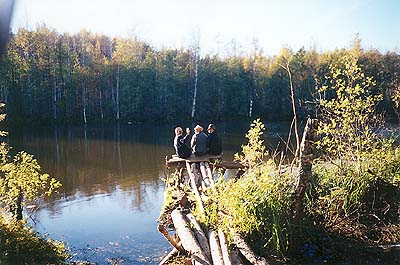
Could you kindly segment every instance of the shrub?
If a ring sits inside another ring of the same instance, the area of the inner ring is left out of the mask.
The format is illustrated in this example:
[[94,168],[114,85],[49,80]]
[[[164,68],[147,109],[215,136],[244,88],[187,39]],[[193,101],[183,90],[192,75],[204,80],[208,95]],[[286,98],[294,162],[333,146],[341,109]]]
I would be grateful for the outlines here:
[[25,264],[64,264],[64,262],[68,257],[63,243],[49,239],[45,239],[40,236],[29,227],[22,222],[13,220],[13,221],[8,222],[2,217],[0,217],[0,252],[2,256],[0,258],[0,264]]

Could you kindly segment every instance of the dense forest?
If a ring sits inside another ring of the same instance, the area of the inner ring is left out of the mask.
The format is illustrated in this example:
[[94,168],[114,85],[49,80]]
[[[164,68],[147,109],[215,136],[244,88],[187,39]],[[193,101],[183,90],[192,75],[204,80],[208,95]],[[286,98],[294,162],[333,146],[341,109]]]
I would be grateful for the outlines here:
[[256,44],[252,50],[245,53],[231,52],[230,56],[202,55],[197,41],[188,49],[175,49],[167,48],[158,50],[137,38],[113,38],[85,31],[72,35],[66,33],[62,34],[43,26],[33,31],[22,29],[12,35],[7,51],[0,62],[0,101],[6,103],[8,116],[14,123],[25,122],[63,122],[86,123],[121,120],[127,122],[187,120],[191,118],[195,120],[205,119],[213,120],[261,117],[265,119],[289,120],[293,117],[290,93],[289,73],[292,79],[296,103],[300,116],[305,116],[316,111],[313,103],[319,96],[316,87],[320,86],[329,70],[329,65],[348,53],[356,54],[359,63],[366,75],[373,77],[376,82],[375,92],[384,94],[384,99],[378,108],[385,111],[387,119],[397,119],[400,99],[400,55],[395,52],[382,53],[374,49],[365,50],[361,48],[361,40],[357,35],[349,48],[320,53],[314,49],[293,51],[288,48],[282,48],[280,54],[273,56],[266,56]]

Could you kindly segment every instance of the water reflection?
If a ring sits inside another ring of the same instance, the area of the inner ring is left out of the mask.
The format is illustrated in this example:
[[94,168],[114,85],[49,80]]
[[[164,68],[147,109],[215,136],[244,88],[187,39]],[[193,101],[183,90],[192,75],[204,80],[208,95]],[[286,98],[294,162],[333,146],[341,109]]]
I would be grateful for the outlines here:
[[44,170],[62,182],[63,186],[60,190],[60,194],[53,199],[65,198],[70,201],[80,197],[88,197],[98,194],[112,194],[117,188],[133,195],[132,208],[141,210],[144,206],[143,198],[145,200],[144,190],[141,184],[150,181],[155,188],[159,189],[162,184],[159,180],[163,174],[165,155],[172,152],[168,137],[163,137],[164,130],[157,129],[152,126],[145,127],[135,126],[124,127],[116,126],[109,128],[55,128],[25,129],[20,140],[15,140],[17,147],[34,154],[41,164]]

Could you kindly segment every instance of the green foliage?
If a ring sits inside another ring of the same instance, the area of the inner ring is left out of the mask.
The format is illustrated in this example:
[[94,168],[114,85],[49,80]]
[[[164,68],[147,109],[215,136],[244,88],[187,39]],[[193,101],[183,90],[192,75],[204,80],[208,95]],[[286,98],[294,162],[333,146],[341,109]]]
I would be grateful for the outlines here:
[[[345,171],[334,163],[321,161],[314,165],[311,187],[308,192],[307,208],[310,218],[316,218],[329,232],[334,232],[367,242],[394,243],[400,238],[400,217],[397,213],[400,209],[400,161],[399,148],[390,148],[386,149],[374,149],[368,157],[364,156],[362,162],[347,162]],[[397,227],[397,232],[391,231],[390,227]]]
[[376,136],[373,131],[373,127],[378,119],[375,113],[375,105],[382,99],[382,95],[373,95],[371,91],[375,84],[371,77],[365,77],[361,69],[357,64],[357,60],[354,56],[348,55],[341,58],[338,63],[330,66],[330,74],[326,76],[328,84],[321,87],[319,92],[325,94],[319,102],[322,114],[322,120],[320,124],[319,132],[322,137],[318,144],[323,148],[332,156],[341,158],[345,157],[349,159],[349,155],[356,159],[364,153],[369,151],[373,148],[376,141]]
[[50,178],[48,174],[42,174],[40,166],[36,160],[32,155],[22,151],[18,153],[11,159],[9,156],[9,147],[3,142],[0,146],[0,157],[1,161],[0,166],[0,171],[3,175],[0,179],[0,197],[4,206],[14,207],[21,193],[24,199],[21,206],[26,205],[24,204],[38,200],[42,196],[51,196],[49,195],[62,185],[62,184],[53,178]]
[[[290,219],[289,215],[292,178],[289,174],[277,174],[276,165],[270,160],[261,164],[243,178],[236,181],[232,180],[228,181],[221,180],[217,185],[215,190],[213,190],[207,205],[204,220],[210,227],[220,227],[229,233],[233,231],[247,236],[250,241],[256,244],[261,251],[269,251],[273,253],[280,254],[284,253],[288,248],[290,232]],[[221,213],[225,213],[221,221]]]
[[398,213],[400,196],[399,175],[400,171],[399,167],[400,163],[399,148],[394,148],[394,139],[385,139],[376,133],[380,120],[376,113],[376,105],[382,98],[381,94],[372,94],[375,83],[370,77],[366,77],[357,63],[357,58],[349,54],[339,58],[338,63],[330,66],[330,74],[326,76],[327,85],[320,88],[320,92],[323,96],[320,101],[321,112],[319,133],[321,138],[317,143],[323,150],[328,161],[318,161],[313,168],[312,184],[308,194],[308,211],[311,216],[317,217],[327,228],[354,238],[392,242],[399,238],[400,234],[387,232],[390,225],[399,226],[399,218]]
[[[136,37],[130,38],[111,38],[83,30],[73,35],[59,33],[45,27],[40,27],[35,30],[20,29],[10,40],[7,53],[0,62],[0,88],[0,97],[9,99],[8,112],[14,123],[23,119],[30,122],[69,121],[82,121],[83,110],[89,121],[108,121],[116,119],[116,113],[119,108],[121,120],[129,121],[180,120],[189,118],[193,94],[194,67],[195,53],[189,49],[155,49],[145,42]],[[228,119],[248,117],[251,104],[252,116],[281,120],[290,120],[292,116],[292,107],[290,103],[290,92],[286,73],[279,65],[284,61],[290,63],[293,80],[299,117],[304,117],[308,111],[314,112],[315,108],[303,103],[311,101],[317,87],[314,78],[321,79],[329,72],[328,65],[336,64],[343,55],[356,54],[362,58],[363,69],[377,81],[377,88],[385,94],[383,107],[387,113],[399,112],[398,99],[400,55],[394,53],[382,54],[374,50],[364,52],[357,41],[352,49],[318,53],[314,49],[306,50],[302,48],[296,52],[284,47],[277,56],[266,56],[258,49],[245,54],[222,57],[215,55],[206,55],[199,59],[198,100],[197,119]]]
[[250,128],[246,135],[248,142],[246,145],[242,145],[242,154],[235,153],[234,159],[239,161],[251,169],[255,167],[256,165],[261,163],[266,154],[266,149],[263,143],[265,141],[262,138],[265,127],[261,121],[262,120],[258,119],[253,121],[253,122],[250,126]]
[[64,244],[60,242],[49,239],[44,239],[31,229],[19,221],[14,221],[8,222],[0,216],[0,251],[1,255],[0,260],[0,264],[65,264],[65,260],[68,258]]

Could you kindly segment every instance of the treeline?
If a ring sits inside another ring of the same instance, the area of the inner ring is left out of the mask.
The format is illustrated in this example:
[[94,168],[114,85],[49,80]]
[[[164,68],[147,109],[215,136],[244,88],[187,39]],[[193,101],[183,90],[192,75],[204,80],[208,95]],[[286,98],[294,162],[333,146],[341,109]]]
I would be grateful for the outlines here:
[[292,77],[297,107],[301,115],[316,111],[313,104],[314,100],[318,95],[316,88],[329,70],[329,65],[348,53],[356,54],[365,73],[376,80],[375,93],[382,93],[385,97],[379,108],[384,110],[388,118],[395,118],[400,103],[400,55],[394,52],[382,53],[374,49],[363,50],[357,36],[351,48],[320,53],[313,49],[307,50],[303,48],[296,52],[284,47],[277,56],[265,56],[257,46],[246,54],[234,54],[224,57],[213,55],[199,56],[199,46],[186,49],[154,49],[148,44],[136,38],[111,38],[85,31],[72,35],[66,33],[62,34],[43,26],[33,31],[22,29],[12,36],[7,52],[0,61],[0,100],[7,104],[7,112],[13,122],[73,122],[84,123],[121,120],[129,122],[186,120],[191,118],[213,120],[258,117],[267,119],[287,120],[292,118],[292,108],[290,100],[290,86],[288,72],[283,68],[289,66]]

